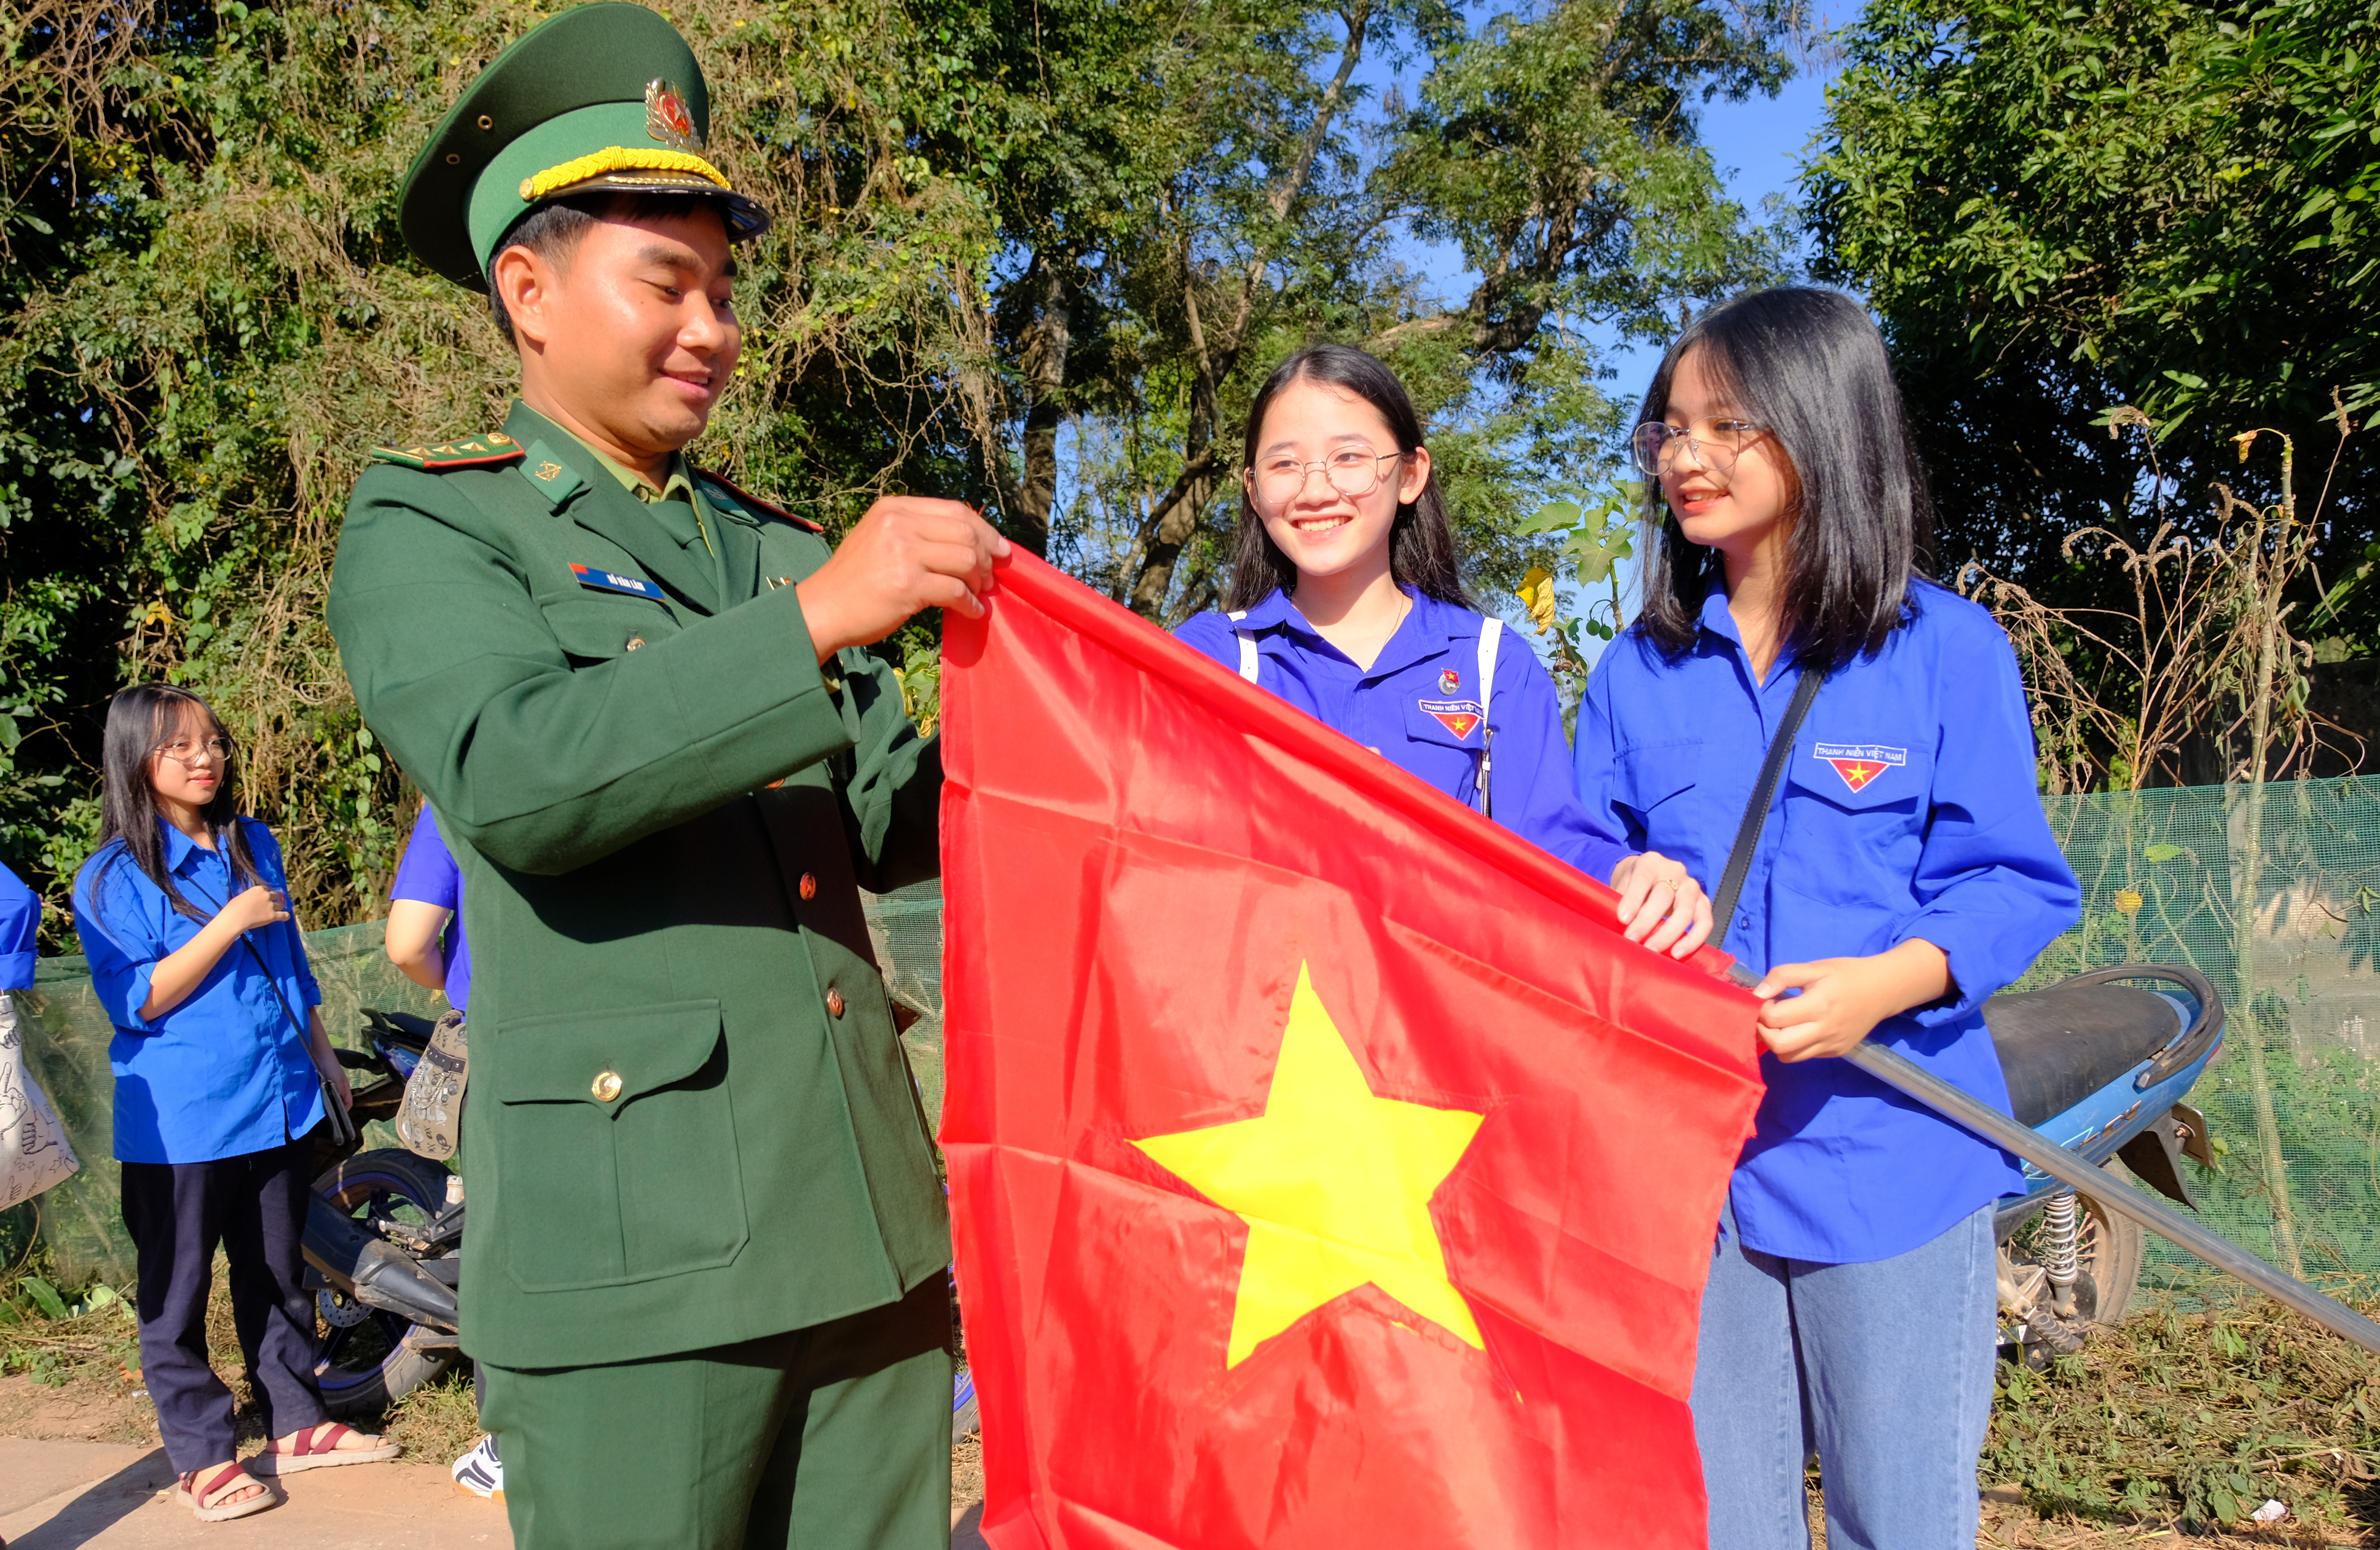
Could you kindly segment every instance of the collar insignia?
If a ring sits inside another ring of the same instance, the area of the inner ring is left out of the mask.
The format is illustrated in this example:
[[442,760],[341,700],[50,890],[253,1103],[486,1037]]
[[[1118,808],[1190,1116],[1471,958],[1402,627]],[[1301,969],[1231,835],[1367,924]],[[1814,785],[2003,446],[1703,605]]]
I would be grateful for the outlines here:
[[1852,792],[1857,793],[1890,768],[1907,765],[1906,749],[1881,745],[1843,744],[1820,742],[1814,745],[1814,757],[1833,766]]
[[686,106],[683,92],[674,81],[656,78],[647,85],[645,99],[647,110],[646,128],[650,138],[672,150],[698,153],[706,148]]

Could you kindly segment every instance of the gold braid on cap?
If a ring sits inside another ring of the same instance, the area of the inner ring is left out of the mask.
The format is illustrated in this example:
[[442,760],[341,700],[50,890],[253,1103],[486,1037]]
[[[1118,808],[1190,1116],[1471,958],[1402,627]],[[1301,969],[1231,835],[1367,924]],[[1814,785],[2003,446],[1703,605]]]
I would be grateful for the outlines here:
[[553,191],[610,173],[625,171],[663,171],[695,175],[717,185],[722,191],[733,191],[728,179],[704,158],[692,153],[658,149],[634,149],[613,146],[552,167],[523,179],[519,187],[521,200],[530,202]]

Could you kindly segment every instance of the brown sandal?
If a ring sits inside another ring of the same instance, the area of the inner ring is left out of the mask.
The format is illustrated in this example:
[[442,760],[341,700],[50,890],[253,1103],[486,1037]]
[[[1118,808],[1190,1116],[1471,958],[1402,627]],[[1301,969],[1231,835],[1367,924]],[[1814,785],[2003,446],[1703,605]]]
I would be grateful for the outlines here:
[[[341,1422],[326,1422],[277,1440],[251,1460],[267,1475],[285,1475],[319,1468],[378,1462],[396,1458],[402,1451],[401,1445],[377,1438],[371,1439],[375,1446],[352,1449],[340,1449],[339,1443],[348,1435],[368,1436]],[[291,1444],[288,1453],[277,1451],[279,1440],[286,1440]]]
[[[226,1521],[265,1510],[277,1504],[271,1489],[254,1477],[237,1460],[223,1466],[204,1485],[195,1485],[199,1471],[180,1473],[175,1501],[190,1507],[199,1520],[207,1522]],[[226,1504],[221,1498],[245,1487],[253,1487],[259,1494],[247,1499]]]

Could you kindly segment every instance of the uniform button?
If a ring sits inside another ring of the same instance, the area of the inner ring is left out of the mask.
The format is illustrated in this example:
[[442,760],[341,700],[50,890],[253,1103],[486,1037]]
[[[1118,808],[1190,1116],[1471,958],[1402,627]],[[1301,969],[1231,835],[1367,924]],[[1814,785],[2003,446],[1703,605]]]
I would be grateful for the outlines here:
[[814,873],[805,873],[798,881],[798,892],[800,898],[805,901],[814,900],[818,891],[818,884]]
[[632,635],[625,641],[624,650],[632,652],[642,648],[646,643],[643,637],[636,635]]
[[592,1094],[598,1101],[607,1104],[613,1102],[619,1095],[623,1087],[623,1080],[616,1071],[606,1069],[596,1076],[591,1084]]
[[843,1018],[846,1005],[845,1000],[838,989],[830,988],[826,995],[825,1004],[831,1015],[837,1019]]

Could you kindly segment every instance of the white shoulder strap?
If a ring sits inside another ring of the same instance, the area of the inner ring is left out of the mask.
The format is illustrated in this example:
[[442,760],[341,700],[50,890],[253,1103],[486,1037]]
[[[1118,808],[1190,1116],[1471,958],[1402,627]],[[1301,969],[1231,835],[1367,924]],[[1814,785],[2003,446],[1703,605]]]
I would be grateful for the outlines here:
[[1477,667],[1479,685],[1478,696],[1483,724],[1488,721],[1497,658],[1505,623],[1500,617],[1485,616],[1478,644]]
[[[1253,684],[1258,681],[1259,658],[1256,635],[1253,631],[1243,629],[1235,630],[1239,644],[1239,677]],[[1244,620],[1246,616],[1246,609],[1228,613],[1227,617],[1234,621]]]

